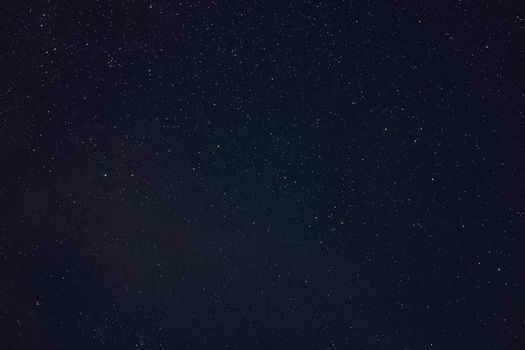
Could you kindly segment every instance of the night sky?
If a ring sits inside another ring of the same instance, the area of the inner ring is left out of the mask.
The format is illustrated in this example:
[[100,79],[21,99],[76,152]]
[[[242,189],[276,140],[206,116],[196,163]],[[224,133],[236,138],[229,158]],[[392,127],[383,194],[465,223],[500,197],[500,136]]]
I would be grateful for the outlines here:
[[525,4],[521,1],[327,1],[323,2],[249,1],[3,1],[0,9],[0,349],[47,349],[525,349]]

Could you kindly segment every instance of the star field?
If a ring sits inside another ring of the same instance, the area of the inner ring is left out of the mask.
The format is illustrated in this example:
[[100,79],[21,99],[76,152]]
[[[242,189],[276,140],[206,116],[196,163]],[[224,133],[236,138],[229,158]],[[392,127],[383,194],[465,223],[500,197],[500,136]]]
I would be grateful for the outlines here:
[[282,1],[3,1],[0,5],[2,29],[0,67],[0,349],[523,349],[525,345],[525,243],[525,6],[520,1],[367,1],[286,2]]

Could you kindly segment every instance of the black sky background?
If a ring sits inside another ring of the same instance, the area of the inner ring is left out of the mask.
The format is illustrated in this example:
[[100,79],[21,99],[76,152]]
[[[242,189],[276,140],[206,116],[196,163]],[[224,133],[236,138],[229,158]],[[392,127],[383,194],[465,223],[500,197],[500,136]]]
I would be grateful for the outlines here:
[[519,1],[447,1],[398,1],[383,2],[161,1],[2,1],[0,5],[0,260],[0,348],[5,349],[521,349],[525,346],[524,268],[525,170],[525,5]]

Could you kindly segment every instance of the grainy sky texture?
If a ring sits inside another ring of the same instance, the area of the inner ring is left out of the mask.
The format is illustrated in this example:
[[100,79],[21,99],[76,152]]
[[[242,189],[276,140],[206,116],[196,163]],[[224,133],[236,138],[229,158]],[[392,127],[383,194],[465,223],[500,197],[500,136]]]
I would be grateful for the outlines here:
[[46,349],[390,349],[525,349],[525,4],[521,1],[184,1],[3,1],[0,9],[0,349]]

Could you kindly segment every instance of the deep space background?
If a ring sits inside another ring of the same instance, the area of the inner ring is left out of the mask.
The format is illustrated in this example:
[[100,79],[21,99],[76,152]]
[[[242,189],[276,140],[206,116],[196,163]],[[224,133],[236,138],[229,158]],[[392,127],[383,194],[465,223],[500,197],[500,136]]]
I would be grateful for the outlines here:
[[0,10],[0,349],[525,349],[525,53],[525,3],[521,1],[195,1],[2,1]]

